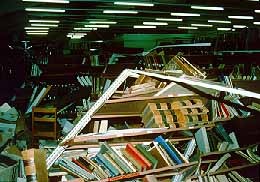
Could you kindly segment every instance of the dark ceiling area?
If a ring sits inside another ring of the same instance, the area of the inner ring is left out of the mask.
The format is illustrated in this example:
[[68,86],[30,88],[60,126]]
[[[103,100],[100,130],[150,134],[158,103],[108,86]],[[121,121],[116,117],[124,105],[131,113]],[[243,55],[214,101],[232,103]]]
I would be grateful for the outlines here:
[[[40,40],[61,41],[70,40],[69,36],[75,36],[72,38],[78,38],[75,34],[82,34],[81,40],[88,41],[107,40],[112,41],[116,41],[124,39],[126,34],[170,34],[183,39],[190,36],[193,40],[208,39],[215,39],[220,35],[226,34],[233,35],[238,37],[242,35],[253,36],[253,40],[259,40],[260,2],[256,1],[242,0],[221,0],[217,1],[209,0],[159,0],[127,1],[131,3],[144,3],[144,5],[128,4],[129,5],[116,4],[117,1],[107,0],[101,0],[97,1],[91,0],[69,0],[62,2],[48,1],[43,2],[39,0],[35,2],[32,0],[1,0],[1,7],[0,18],[2,22],[0,26],[1,32],[0,34],[2,42],[6,41],[11,42],[26,40]],[[33,22],[32,20],[46,21],[50,20],[55,21],[50,23],[46,22],[45,24],[51,24],[49,28],[42,25],[45,22]],[[35,35],[34,31],[44,31],[39,28],[45,28],[46,35]],[[99,28],[92,30],[87,30],[87,28],[96,26],[101,26],[105,24],[106,28]],[[200,7],[212,7],[218,9],[212,10],[206,10]],[[59,12],[45,12],[49,9],[61,11]],[[105,11],[116,11],[129,11],[124,13],[120,12],[114,12],[108,13]],[[181,15],[176,13],[192,13],[192,15]],[[38,27],[37,30],[29,28],[34,26]],[[146,26],[144,27],[134,28],[134,26]],[[27,32],[26,31],[32,32],[33,35]],[[238,16],[247,16],[245,17],[236,17]]]

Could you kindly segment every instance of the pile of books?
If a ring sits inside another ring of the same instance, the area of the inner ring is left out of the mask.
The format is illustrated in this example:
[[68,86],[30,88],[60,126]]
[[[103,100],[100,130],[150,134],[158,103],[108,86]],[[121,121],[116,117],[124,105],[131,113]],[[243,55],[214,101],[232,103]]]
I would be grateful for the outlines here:
[[203,102],[199,99],[191,99],[189,100],[175,101],[171,103],[148,103],[143,112],[142,113],[142,123],[143,121],[145,127],[168,127],[172,128],[185,127],[193,126],[208,121],[208,114],[209,110],[204,106]]
[[260,165],[260,158],[257,152],[258,145],[256,144],[241,148],[238,143],[234,131],[228,134],[222,125],[220,124],[213,129],[208,131],[203,127],[192,134],[193,138],[188,140],[175,142],[160,135],[155,138],[152,142],[145,142],[137,144],[127,143],[116,146],[108,144],[107,142],[100,142],[99,148],[89,149],[87,156],[74,157],[70,160],[63,158],[60,159],[59,165],[71,173],[88,181],[124,181],[132,179],[139,179],[143,176],[151,174],[168,181],[195,181],[206,178],[228,179],[227,181],[239,181],[242,179],[250,182],[250,180],[240,175],[236,170]]

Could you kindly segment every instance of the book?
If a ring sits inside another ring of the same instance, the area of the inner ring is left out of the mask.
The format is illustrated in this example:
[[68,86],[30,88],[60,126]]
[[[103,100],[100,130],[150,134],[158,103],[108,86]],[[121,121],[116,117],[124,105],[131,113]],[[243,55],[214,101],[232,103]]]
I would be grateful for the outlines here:
[[175,151],[175,153],[178,157],[183,163],[189,163],[189,161],[185,158],[183,154],[181,154],[177,148],[170,142],[166,140],[166,142],[169,146],[174,153]]
[[142,171],[147,169],[143,169],[143,167],[139,162],[138,163],[136,159],[135,161],[135,158],[129,154],[123,149],[121,149],[121,151],[124,156],[134,167],[137,172]]
[[90,164],[86,166],[91,166],[95,169],[91,169],[97,173],[95,174],[98,174],[103,180],[103,178],[107,178],[110,176],[104,171],[106,170],[103,170],[101,166],[99,166],[96,162],[95,164],[95,160],[91,160],[86,157],[81,157],[83,161],[84,160],[87,164]]
[[118,166],[123,169],[125,173],[131,173],[132,171],[131,169],[120,157],[107,143],[102,143],[100,146],[100,151],[102,154],[106,153],[111,156],[112,159],[116,162]]
[[103,155],[105,159],[106,157],[106,161],[107,160],[112,164],[115,169],[119,171],[120,175],[121,175],[125,174],[124,170],[121,169],[118,165],[108,153],[104,153]]
[[94,120],[93,133],[99,133],[99,129],[100,121],[96,120],[95,122]]
[[97,133],[106,133],[108,128],[108,120],[102,120],[100,121],[99,132]]
[[233,143],[230,137],[221,123],[218,123],[215,128],[216,131],[223,139],[231,144]]
[[203,127],[199,129],[195,134],[195,136],[196,142],[200,151],[205,154],[206,153],[210,152],[210,148],[207,134],[206,129],[207,128]]
[[142,170],[147,170],[152,168],[152,164],[136,149],[131,143],[128,143],[126,146],[125,151],[135,159],[142,166]]
[[215,164],[209,171],[210,172],[214,172],[218,170],[228,158],[232,157],[231,156],[228,152],[227,154],[223,155]]
[[118,155],[119,159],[120,160],[126,164],[129,168],[130,169],[130,173],[132,173],[137,172],[137,171],[134,165],[124,157],[124,154],[120,151],[122,150],[114,150],[114,152]]
[[155,138],[154,141],[159,143],[159,145],[161,145],[165,150],[168,154],[172,160],[178,164],[182,164],[183,163],[179,157],[178,157],[174,151],[173,152],[170,146],[169,146],[162,136],[159,136]]
[[153,156],[152,155],[148,150],[147,152],[147,149],[141,144],[137,144],[135,147],[145,158],[149,160],[153,167],[154,168],[156,168],[158,163],[158,160]]
[[100,153],[99,152],[96,156],[98,160],[102,162],[107,169],[111,172],[112,176],[118,176],[120,173],[116,167],[114,167],[112,163],[105,157]]
[[158,143],[154,142],[153,143],[153,147],[148,151],[158,160],[157,167],[157,168],[161,168],[163,167],[170,166],[171,164],[168,160],[163,152],[158,145]]
[[90,170],[78,160],[74,158],[72,158],[72,162],[73,162],[83,169],[90,173],[92,173],[92,171]]

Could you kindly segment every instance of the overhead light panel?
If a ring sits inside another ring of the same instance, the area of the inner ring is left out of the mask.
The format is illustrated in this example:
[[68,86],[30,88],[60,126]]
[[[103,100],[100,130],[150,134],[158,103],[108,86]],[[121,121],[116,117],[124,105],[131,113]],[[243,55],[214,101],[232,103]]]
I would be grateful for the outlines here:
[[24,10],[32,12],[50,12],[59,13],[63,13],[66,11],[62,9],[56,9],[42,8],[27,8]]
[[177,27],[180,29],[188,29],[195,30],[199,28],[195,27]]
[[111,26],[109,25],[83,25],[87,28],[108,28]]
[[139,11],[127,10],[104,10],[103,13],[112,14],[137,14],[138,12]]
[[157,18],[154,20],[161,21],[174,21],[179,22],[184,20],[182,19],[178,19],[164,18]]
[[26,33],[48,33],[48,30],[27,30]]
[[102,40],[98,40],[96,41],[92,41],[94,42],[101,43],[105,42]]
[[232,29],[230,28],[217,28],[217,30],[222,31],[230,31]]
[[97,30],[97,28],[88,28],[84,27],[86,28],[74,28],[74,30],[91,30],[89,31],[93,30]]
[[213,27],[213,25],[207,24],[191,24],[191,26],[198,27]]
[[191,6],[192,9],[206,10],[211,10],[215,11],[213,10],[217,11],[218,10],[222,11],[225,9],[222,7],[213,7],[199,6]]
[[90,51],[96,51],[98,49],[91,48]]
[[208,20],[209,23],[217,23],[230,24],[232,22],[230,21],[216,20]]
[[58,3],[67,4],[71,1],[67,0],[21,0],[24,2],[36,2],[51,3]]
[[25,27],[25,30],[48,30],[50,28],[48,27]]
[[260,10],[254,10],[255,13],[260,13]]
[[156,28],[156,26],[152,26],[138,25],[134,25],[133,28],[138,29],[138,28],[145,29],[151,29]]
[[164,22],[143,22],[144,25],[168,25],[168,23]]
[[91,21],[88,23],[93,24],[117,24],[117,22],[113,21]]
[[200,16],[200,14],[192,13],[171,13],[171,16]]
[[58,23],[61,21],[51,20],[29,20],[30,23]]
[[233,25],[233,28],[243,28],[241,29],[246,28],[248,27],[244,25]]
[[31,26],[37,26],[50,27],[58,27],[58,25],[56,24],[31,24]]
[[233,19],[245,19],[249,20],[250,19],[254,19],[254,17],[252,16],[228,16],[228,18]]
[[118,1],[113,3],[116,5],[120,5],[135,6],[144,6],[151,7],[155,5],[151,3],[144,3],[130,2],[120,2]]
[[36,32],[30,32],[26,34],[31,35],[47,35],[49,33],[43,32],[42,33]]
[[260,22],[253,22],[253,24],[258,25],[260,25]]

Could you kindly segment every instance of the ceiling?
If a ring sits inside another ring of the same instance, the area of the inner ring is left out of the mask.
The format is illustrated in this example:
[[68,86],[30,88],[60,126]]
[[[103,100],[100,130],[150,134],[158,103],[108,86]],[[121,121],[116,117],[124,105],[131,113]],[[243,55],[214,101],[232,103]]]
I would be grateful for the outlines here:
[[[127,2],[152,3],[154,6],[118,5],[114,4],[115,1],[109,0],[69,0],[69,3],[23,2],[20,0],[1,0],[1,7],[0,18],[2,23],[0,27],[1,31],[0,35],[5,37],[10,36],[14,39],[37,39],[42,38],[52,40],[61,40],[68,39],[67,34],[76,32],[87,33],[83,40],[95,41],[96,40],[115,40],[124,37],[128,34],[157,34],[174,35],[179,38],[202,37],[214,38],[220,34],[226,33],[235,34],[246,29],[234,28],[233,25],[243,25],[250,29],[259,29],[260,25],[256,25],[252,22],[260,22],[260,13],[256,13],[255,10],[260,9],[260,2],[244,0],[220,0],[216,1],[210,0],[152,0],[135,1],[129,0]],[[47,35],[27,35],[24,28],[32,26],[29,20],[54,20],[59,21],[58,27],[50,28]],[[79,30],[75,30],[75,28],[83,28],[87,25],[96,25],[89,22],[92,21],[113,21],[117,24],[110,24],[108,28],[99,28],[93,31]],[[40,12],[25,11],[26,8],[52,8],[66,11],[64,13],[44,12]],[[143,22],[163,22],[169,25],[157,25],[156,28],[140,28],[136,29],[132,27],[135,25],[143,25]],[[105,10],[125,10],[136,11],[139,13],[133,14],[107,14],[102,12]],[[223,7],[225,10],[208,10],[192,9],[191,6]],[[191,24],[204,24],[211,25],[211,27],[202,27],[193,25],[199,29],[193,30],[181,29],[177,27],[191,27]],[[171,16],[171,13],[195,13],[201,16]],[[252,16],[254,19],[231,19],[227,16]],[[208,22],[208,20],[214,20],[231,21],[231,23],[220,23]],[[179,19],[183,21],[156,20],[156,18]],[[229,31],[217,30],[217,28],[231,28]]]

